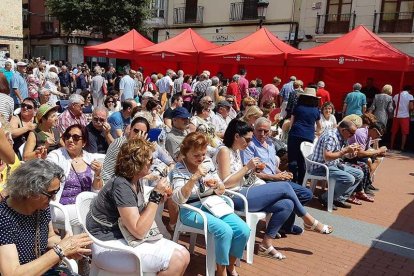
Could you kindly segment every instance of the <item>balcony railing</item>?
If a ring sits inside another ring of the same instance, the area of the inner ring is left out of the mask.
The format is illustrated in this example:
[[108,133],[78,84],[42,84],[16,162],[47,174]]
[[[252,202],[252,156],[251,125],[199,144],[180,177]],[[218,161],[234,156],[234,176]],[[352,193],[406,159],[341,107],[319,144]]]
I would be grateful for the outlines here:
[[354,11],[353,13],[343,14],[333,14],[317,15],[317,21],[315,33],[318,34],[330,34],[347,33],[351,29],[352,31],[355,27],[355,21],[356,15]]
[[42,20],[41,25],[42,34],[46,35],[50,35],[54,34],[54,27],[53,22],[47,21],[43,21]]
[[375,12],[374,16],[373,31],[379,33],[412,33],[414,29],[413,24],[414,12],[385,13]]
[[203,22],[203,15],[204,7],[202,6],[198,6],[196,12],[188,13],[186,15],[186,7],[174,8],[173,21],[174,24],[202,24]]
[[252,20],[256,20],[258,19],[257,10],[257,6],[253,5],[249,6],[244,6],[244,2],[236,2],[230,4],[230,15],[229,20],[232,21]]

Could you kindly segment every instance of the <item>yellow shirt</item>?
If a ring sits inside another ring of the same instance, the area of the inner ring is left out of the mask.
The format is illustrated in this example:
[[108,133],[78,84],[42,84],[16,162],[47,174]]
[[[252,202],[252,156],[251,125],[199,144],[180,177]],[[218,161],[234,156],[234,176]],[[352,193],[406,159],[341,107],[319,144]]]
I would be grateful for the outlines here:
[[15,157],[15,161],[14,163],[10,165],[6,165],[2,166],[1,176],[0,183],[0,192],[4,189],[4,185],[6,182],[8,177],[15,169],[19,167],[21,163],[16,154]]

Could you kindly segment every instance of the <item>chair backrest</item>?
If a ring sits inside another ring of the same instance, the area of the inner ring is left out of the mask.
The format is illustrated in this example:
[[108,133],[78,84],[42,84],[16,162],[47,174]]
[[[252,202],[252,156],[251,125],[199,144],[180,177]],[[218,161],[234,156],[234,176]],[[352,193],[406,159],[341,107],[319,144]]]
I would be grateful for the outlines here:
[[90,192],[82,192],[76,197],[76,201],[75,205],[76,205],[77,216],[80,224],[86,229],[85,225],[86,223],[86,217],[90,209],[91,204],[93,200],[97,195],[96,193]]
[[302,142],[300,146],[300,149],[304,158],[307,159],[308,159],[313,152],[314,146],[315,145],[309,142]]

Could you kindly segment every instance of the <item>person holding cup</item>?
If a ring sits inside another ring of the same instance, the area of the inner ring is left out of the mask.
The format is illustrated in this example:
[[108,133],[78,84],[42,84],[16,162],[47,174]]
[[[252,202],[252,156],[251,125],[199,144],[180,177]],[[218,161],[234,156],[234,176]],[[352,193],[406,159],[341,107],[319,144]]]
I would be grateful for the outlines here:
[[[65,206],[68,212],[73,234],[80,233],[82,230],[77,217],[75,205],[76,198],[78,194],[84,191],[92,191],[97,192],[102,188],[103,184],[101,175],[102,163],[96,160],[95,155],[87,152],[82,149],[86,146],[88,139],[88,133],[85,127],[79,124],[74,124],[67,128],[62,136],[65,146],[49,153],[46,159],[60,166],[64,171],[65,180],[61,182],[61,188],[56,195],[56,201]],[[52,220],[57,221],[62,221],[63,219],[61,212],[57,211],[52,214]]]
[[[145,240],[154,222],[159,204],[166,199],[170,188],[166,178],[161,178],[156,184],[149,196],[148,202],[145,202],[142,180],[149,172],[153,159],[154,145],[143,137],[137,136],[123,143],[117,156],[114,176],[110,178],[91,205],[91,209],[86,219],[86,228],[96,238],[103,241],[121,242],[126,243],[121,228],[126,228],[133,237],[143,242],[132,248],[140,255],[140,264],[143,272],[161,272],[157,275],[183,275],[190,260],[189,252],[183,246],[162,237],[156,240]],[[122,267],[124,274],[132,274],[136,267],[136,259],[130,255],[114,251],[93,245],[92,250],[97,263],[106,264],[109,258],[116,260],[118,267]]]
[[[221,195],[225,192],[225,187],[218,175],[214,164],[210,158],[206,157],[207,152],[208,138],[202,133],[198,132],[194,132],[187,135],[183,141],[180,148],[181,161],[177,163],[175,168],[171,174],[171,181],[173,188],[173,200],[179,204],[187,203],[199,208],[204,212],[207,218],[208,231],[214,235],[216,263],[217,263],[217,275],[223,276],[226,275],[237,275],[235,268],[235,262],[237,258],[241,258],[250,233],[250,229],[244,221],[234,213],[227,214],[219,218],[210,213],[200,202],[200,198],[208,197],[214,194]],[[203,219],[194,211],[184,208],[180,208],[180,218],[183,224],[203,230]]]
[[[253,138],[253,128],[243,121],[234,118],[230,123],[224,135],[223,142],[223,146],[219,147],[215,156],[213,159],[217,166],[218,174],[223,181],[226,188],[241,193],[246,197],[248,202],[249,212],[265,212],[272,215],[267,225],[264,237],[259,247],[259,254],[280,260],[287,257],[273,247],[272,242],[282,228],[293,212],[304,220],[305,229],[312,230],[325,234],[330,234],[333,230],[332,226],[325,225],[319,222],[309,214],[300,202],[295,192],[289,183],[285,181],[273,182],[266,182],[254,176],[254,172],[259,173],[265,169],[266,164],[261,161],[259,157],[253,157],[243,166],[240,151],[246,149]],[[242,198],[234,196],[232,198],[236,210],[243,210],[244,206]],[[244,181],[244,175],[248,175],[248,180]],[[281,174],[289,174],[285,172]],[[248,181],[253,178],[253,181]]]

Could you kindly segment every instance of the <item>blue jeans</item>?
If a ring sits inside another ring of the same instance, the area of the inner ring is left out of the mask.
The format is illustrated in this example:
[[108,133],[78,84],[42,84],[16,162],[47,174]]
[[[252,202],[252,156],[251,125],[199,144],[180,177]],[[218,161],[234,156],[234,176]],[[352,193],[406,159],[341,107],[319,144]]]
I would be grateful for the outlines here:
[[[207,217],[208,231],[214,235],[216,263],[220,265],[229,265],[229,255],[238,258],[242,258],[244,249],[250,234],[250,229],[244,221],[234,213],[218,218],[214,216],[203,207],[201,207]],[[203,219],[199,214],[191,210],[184,208],[180,208],[180,218],[183,224],[199,229],[203,229]]]
[[[349,198],[360,183],[364,177],[364,173],[360,170],[347,165],[341,164],[336,165],[328,166],[329,170],[329,179],[332,179],[336,181],[334,193],[334,201],[345,202]],[[324,169],[317,169],[313,171],[312,170],[312,174],[319,175],[325,175]],[[327,201],[327,192],[321,195],[322,200]]]
[[[255,186],[248,188],[244,188],[239,191],[242,194],[246,196],[249,204],[249,212],[262,212],[271,213],[272,215],[266,230],[266,235],[275,238],[279,230],[292,213],[296,214],[300,217],[304,216],[307,212],[296,195],[290,183],[286,182],[269,182],[263,185]],[[236,210],[244,210],[243,202],[239,197],[232,197]]]

